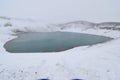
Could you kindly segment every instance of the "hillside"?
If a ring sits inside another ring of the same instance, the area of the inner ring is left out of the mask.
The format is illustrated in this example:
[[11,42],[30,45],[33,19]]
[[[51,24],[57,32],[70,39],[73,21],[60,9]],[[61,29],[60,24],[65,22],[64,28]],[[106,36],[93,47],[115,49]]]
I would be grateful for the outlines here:
[[[80,20],[82,21],[76,21],[70,22],[59,24],[46,24],[43,22],[37,21],[39,20],[27,19],[22,19],[14,18],[4,17],[0,17],[0,27],[8,27],[6,28],[12,27],[11,30],[11,31],[16,33],[19,32],[34,32],[49,31],[57,31],[69,29],[76,28],[80,30],[95,29],[102,29],[111,30],[115,30],[120,31],[120,22],[110,22],[96,23],[85,21]],[[41,29],[38,29],[39,28]]]

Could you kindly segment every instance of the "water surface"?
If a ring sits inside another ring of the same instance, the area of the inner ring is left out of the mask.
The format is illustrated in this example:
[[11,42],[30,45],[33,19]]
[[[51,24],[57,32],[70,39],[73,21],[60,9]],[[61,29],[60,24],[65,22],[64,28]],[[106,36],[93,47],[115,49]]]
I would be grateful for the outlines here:
[[65,32],[32,32],[30,33],[25,33],[18,36],[19,37],[14,39],[10,41],[9,41],[4,45],[5,49],[9,52],[16,53],[20,53],[37,52],[57,52],[66,50],[79,46],[83,46],[96,44],[108,41],[112,39],[112,38],[101,36],[86,34],[81,33]]

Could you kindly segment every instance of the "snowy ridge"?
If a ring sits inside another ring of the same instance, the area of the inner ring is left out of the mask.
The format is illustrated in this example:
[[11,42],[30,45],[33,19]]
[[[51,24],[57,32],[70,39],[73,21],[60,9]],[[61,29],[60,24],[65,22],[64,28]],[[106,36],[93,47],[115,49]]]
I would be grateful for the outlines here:
[[104,22],[102,23],[96,24],[97,27],[101,29],[106,29],[115,30],[119,30],[120,32],[120,22]]
[[73,21],[75,22],[71,22],[62,24],[55,25],[58,26],[62,29],[73,28],[89,29],[91,28],[96,29],[101,29],[114,30],[120,30],[120,22],[108,22],[98,23],[94,23],[86,21]]
[[96,23],[85,21],[76,21],[60,24],[47,24],[43,22],[36,20],[30,19],[26,19],[12,18],[4,17],[0,17],[0,27],[15,27],[13,28],[15,29],[11,28],[13,33],[14,32],[34,32],[49,31],[57,31],[64,30],[72,28],[76,28],[80,30],[95,29],[100,29],[115,30],[120,30],[120,22],[110,22]]
[[94,27],[95,25],[96,24],[91,22],[85,21],[73,21],[75,22],[70,22],[62,24],[59,24],[55,26],[60,26],[61,28],[65,28],[72,27],[70,28],[75,27],[73,28],[78,27],[82,27],[80,28],[84,27],[82,28],[89,27]]

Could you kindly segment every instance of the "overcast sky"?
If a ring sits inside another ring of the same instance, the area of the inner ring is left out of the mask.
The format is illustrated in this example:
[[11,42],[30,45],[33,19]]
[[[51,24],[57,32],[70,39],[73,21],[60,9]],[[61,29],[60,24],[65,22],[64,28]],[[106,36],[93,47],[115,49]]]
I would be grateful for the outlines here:
[[85,20],[95,22],[113,21],[119,21],[120,23],[120,0],[0,0],[0,16],[7,16],[21,18],[36,18],[41,20],[46,21],[53,23],[58,22],[63,22],[79,20]]

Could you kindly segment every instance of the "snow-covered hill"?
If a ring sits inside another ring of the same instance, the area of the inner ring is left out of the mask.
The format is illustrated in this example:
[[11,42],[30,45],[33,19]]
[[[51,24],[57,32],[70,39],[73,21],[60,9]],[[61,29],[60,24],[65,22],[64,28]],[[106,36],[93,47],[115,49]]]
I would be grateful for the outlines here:
[[8,27],[14,27],[10,29],[12,30],[10,31],[15,32],[34,32],[49,31],[57,31],[69,29],[74,29],[76,28],[80,30],[95,29],[100,29],[115,30],[120,30],[120,22],[110,22],[96,23],[85,21],[76,21],[70,22],[59,24],[47,24],[43,22],[37,20],[29,19],[24,19],[14,18],[4,17],[0,17],[0,27],[6,27],[10,28]]
[[119,30],[120,32],[120,22],[105,22],[97,24],[96,23],[96,27],[101,28],[99,29],[104,29],[115,30]]
[[73,21],[75,22],[70,22],[62,24],[58,24],[55,26],[59,26],[61,29],[74,28],[80,28],[84,30],[92,28],[93,29],[101,29],[114,30],[120,30],[120,22],[106,22],[100,23],[96,23],[85,21]]

